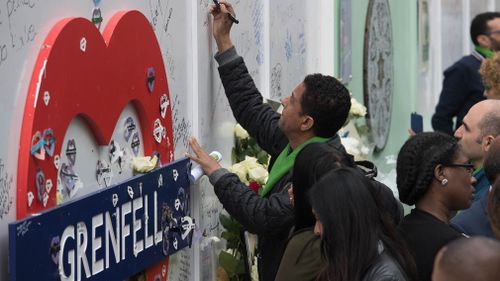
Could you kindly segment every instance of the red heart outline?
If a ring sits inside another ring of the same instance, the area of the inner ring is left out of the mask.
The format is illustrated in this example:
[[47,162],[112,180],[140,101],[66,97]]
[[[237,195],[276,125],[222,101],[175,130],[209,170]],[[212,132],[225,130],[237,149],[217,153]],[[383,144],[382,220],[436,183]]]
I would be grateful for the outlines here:
[[[41,49],[35,65],[27,96],[21,133],[17,180],[17,219],[22,218],[30,214],[54,207],[56,202],[56,188],[51,189],[49,202],[45,208],[39,200],[34,200],[30,208],[28,204],[28,192],[36,193],[35,175],[37,169],[41,169],[47,178],[56,183],[57,171],[51,156],[42,161],[34,158],[30,153],[31,140],[36,131],[42,132],[48,128],[52,128],[56,139],[54,156],[61,153],[63,139],[70,122],[77,116],[83,117],[99,145],[108,145],[119,116],[127,104],[132,103],[138,115],[142,130],[145,155],[149,155],[154,151],[160,152],[162,163],[168,163],[173,149],[172,114],[170,105],[165,119],[161,118],[159,108],[161,94],[169,95],[167,80],[161,51],[155,35],[148,20],[139,11],[122,11],[112,16],[102,36],[93,23],[83,18],[69,18],[61,20],[52,28]],[[164,140],[159,144],[153,139],[153,124],[158,117],[166,129],[166,135],[169,140]],[[150,93],[147,87],[147,71],[148,67],[154,67],[156,75],[154,91]],[[43,102],[44,91],[49,91],[50,99],[48,106]],[[85,51],[80,50],[80,42],[84,36],[86,41]]]

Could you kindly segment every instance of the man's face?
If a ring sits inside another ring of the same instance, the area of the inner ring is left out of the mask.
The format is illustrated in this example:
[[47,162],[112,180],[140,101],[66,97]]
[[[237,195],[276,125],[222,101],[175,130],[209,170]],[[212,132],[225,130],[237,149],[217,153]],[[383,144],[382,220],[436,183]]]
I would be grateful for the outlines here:
[[482,161],[484,157],[484,153],[482,147],[482,142],[481,133],[478,124],[483,115],[484,108],[480,104],[476,104],[476,105],[472,107],[464,118],[460,127],[456,130],[454,135],[459,141],[459,143],[466,157],[474,164],[478,162],[482,164]]
[[281,100],[283,106],[283,110],[280,118],[278,123],[281,130],[289,137],[293,134],[300,131],[300,127],[302,123],[305,116],[302,112],[302,108],[301,103],[302,97],[305,91],[305,87],[304,83],[300,83],[293,91],[291,95]]
[[489,48],[493,51],[500,51],[500,18],[495,18],[495,19],[488,21],[487,24],[489,28],[489,34],[488,36],[490,44]]

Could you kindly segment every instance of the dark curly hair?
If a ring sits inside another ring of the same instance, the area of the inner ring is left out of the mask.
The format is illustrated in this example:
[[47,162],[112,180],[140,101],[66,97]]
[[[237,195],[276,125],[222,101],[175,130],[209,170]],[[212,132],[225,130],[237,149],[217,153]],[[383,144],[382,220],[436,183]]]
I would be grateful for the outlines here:
[[500,18],[500,13],[498,12],[484,12],[486,13],[482,13],[475,16],[471,23],[470,30],[470,34],[472,42],[476,45],[479,45],[477,38],[480,35],[485,35],[490,31],[488,25],[487,26],[488,21],[492,20],[496,18]]
[[494,57],[486,59],[481,63],[480,70],[480,74],[483,80],[484,85],[486,90],[500,93],[500,53],[496,53]]
[[414,136],[407,140],[400,150],[398,155],[396,168],[397,174],[396,180],[399,193],[400,201],[409,205],[414,205],[427,191],[434,175],[434,169],[439,164],[450,164],[454,160],[458,146],[456,139],[448,135],[437,132],[426,132]]
[[328,138],[333,137],[346,121],[351,105],[349,92],[342,83],[333,77],[320,74],[312,74],[305,77],[304,81],[305,91],[301,100],[301,106],[304,114],[311,116],[314,120],[313,130],[316,136]]

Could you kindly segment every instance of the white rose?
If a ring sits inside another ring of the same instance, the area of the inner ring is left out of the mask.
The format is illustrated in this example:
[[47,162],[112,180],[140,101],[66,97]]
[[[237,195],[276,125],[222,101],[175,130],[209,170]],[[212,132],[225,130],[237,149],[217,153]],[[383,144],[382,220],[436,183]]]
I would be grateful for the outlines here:
[[156,167],[158,161],[158,157],[156,155],[152,157],[148,156],[140,157],[135,157],[133,158],[131,163],[132,167],[133,170],[142,173],[146,173],[152,170]]
[[248,156],[245,156],[245,160],[244,160],[239,163],[246,167],[248,171],[249,170],[256,167],[260,166],[260,164],[258,162],[257,158]]
[[248,176],[250,181],[256,181],[260,186],[264,185],[267,181],[268,175],[268,171],[261,165],[254,168],[248,170]]
[[234,128],[234,133],[237,138],[242,139],[247,139],[249,138],[249,134],[248,133],[240,124],[236,124]]
[[366,115],[367,111],[366,107],[360,103],[354,98],[351,98],[351,106],[349,114],[355,117],[363,117]]
[[240,163],[235,163],[237,164],[233,164],[229,169],[229,171],[236,174],[242,182],[248,185],[249,181],[248,183],[247,176],[248,170],[245,166]]

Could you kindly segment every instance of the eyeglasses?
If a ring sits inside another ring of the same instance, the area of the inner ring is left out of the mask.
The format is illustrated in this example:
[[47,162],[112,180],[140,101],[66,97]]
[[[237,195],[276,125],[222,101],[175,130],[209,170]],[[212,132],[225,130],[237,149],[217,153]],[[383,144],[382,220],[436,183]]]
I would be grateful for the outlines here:
[[472,176],[472,174],[474,170],[474,165],[472,164],[466,163],[468,164],[457,164],[454,163],[450,164],[443,164],[443,166],[448,167],[460,167],[465,168]]

